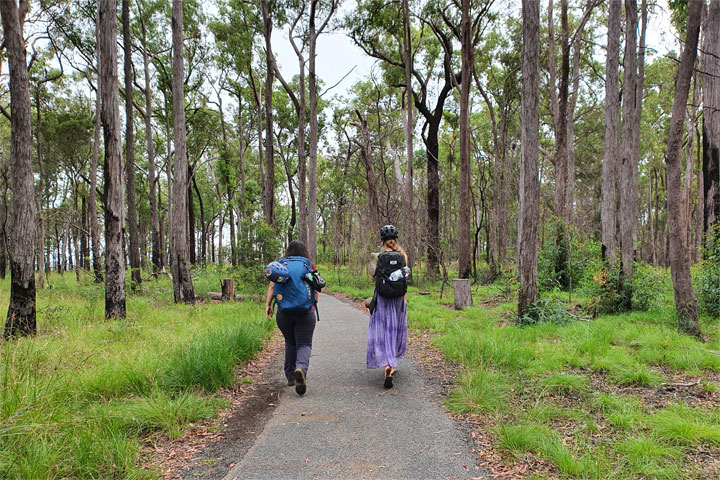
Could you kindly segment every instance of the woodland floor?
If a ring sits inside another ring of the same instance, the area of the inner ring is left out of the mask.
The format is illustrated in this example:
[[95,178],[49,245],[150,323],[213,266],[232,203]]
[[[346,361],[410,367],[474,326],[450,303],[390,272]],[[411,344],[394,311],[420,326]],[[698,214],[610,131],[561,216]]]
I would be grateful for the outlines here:
[[[720,372],[712,358],[702,370],[662,367],[667,358],[647,370],[656,379],[641,377],[623,385],[608,373],[585,368],[566,366],[559,375],[539,374],[535,380],[521,373],[517,384],[528,387],[528,392],[511,388],[509,398],[498,390],[498,397],[505,400],[504,413],[476,412],[453,413],[453,394],[475,411],[478,402],[461,396],[474,372],[443,355],[443,334],[432,328],[415,328],[408,335],[408,354],[401,368],[406,376],[410,369],[417,383],[403,385],[404,375],[394,391],[373,390],[377,372],[351,376],[347,399],[365,398],[361,403],[366,409],[380,398],[408,399],[425,395],[424,402],[434,404],[435,412],[453,424],[451,436],[473,461],[461,463],[465,472],[443,475],[452,478],[608,478],[615,472],[621,478],[720,478],[720,451],[717,447],[720,413]],[[264,454],[262,448],[247,456],[266,428],[275,436],[289,424],[306,426],[315,422],[331,426],[319,436],[334,432],[333,424],[352,412],[340,410],[338,415],[311,417],[326,405],[309,406],[306,414],[298,400],[308,402],[310,398],[298,398],[284,383],[282,372],[282,339],[277,331],[255,360],[237,370],[236,377],[244,382],[222,393],[231,403],[218,420],[195,423],[177,441],[161,441],[147,450],[166,478],[224,478],[261,478],[337,478],[329,464],[308,456],[304,461],[308,468],[276,461],[272,466],[285,469],[263,477],[252,462]],[[384,465],[353,462],[344,465],[343,478],[414,478],[400,469],[391,471]],[[710,412],[696,423],[672,416],[672,435],[683,437],[683,428],[700,429],[681,440],[666,440],[672,447],[664,448],[665,437],[657,437],[654,421],[664,421],[663,415],[690,415],[694,412]],[[336,291],[332,295],[357,312],[360,329],[367,328],[367,309],[359,299]],[[321,306],[322,329],[354,315],[342,312],[338,317]],[[512,445],[511,438],[519,432],[520,438],[540,435],[539,445]],[[310,369],[316,373],[324,347],[316,343]],[[628,460],[608,449],[608,443],[638,450],[625,450]],[[373,439],[373,422],[359,431],[357,438]],[[497,308],[502,301],[478,299],[482,308]],[[337,339],[356,336],[341,329],[330,336]],[[435,434],[434,430],[411,435],[411,442],[419,443],[418,436]],[[497,321],[499,328],[510,328],[502,313]],[[630,352],[649,346],[629,341]],[[675,455],[682,455],[683,463],[673,470]],[[693,440],[692,435],[702,431],[706,440]],[[417,310],[414,319],[424,323],[422,310]],[[416,475],[415,478],[440,478],[436,474]],[[350,368],[362,370],[365,358]],[[333,396],[323,389],[324,403]],[[458,318],[454,311],[444,308],[445,314]],[[572,452],[567,464],[562,464],[566,452]],[[308,397],[314,389],[310,374]],[[671,342],[667,344],[668,353],[677,347]],[[357,455],[357,450],[347,449],[343,453]],[[592,463],[597,451],[603,459]],[[561,384],[541,383],[549,379]],[[530,335],[533,330],[525,330],[521,335]],[[585,383],[572,384],[579,377]],[[642,472],[658,472],[654,477]],[[448,456],[461,455],[460,449]],[[287,421],[277,423],[278,415]],[[401,430],[401,420],[394,425]],[[536,334],[547,335],[547,329]],[[314,462],[320,469],[311,469]]]

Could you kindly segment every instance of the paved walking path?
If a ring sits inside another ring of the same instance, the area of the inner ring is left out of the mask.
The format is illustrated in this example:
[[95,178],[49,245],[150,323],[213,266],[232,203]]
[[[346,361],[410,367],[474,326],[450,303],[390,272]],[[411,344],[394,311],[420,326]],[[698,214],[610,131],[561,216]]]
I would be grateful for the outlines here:
[[[400,361],[394,389],[384,390],[382,369],[367,370],[365,366],[368,315],[334,297],[322,294],[319,303],[320,321],[315,330],[313,350],[307,381],[307,393],[301,397],[296,395],[293,387],[286,387],[277,407],[250,449],[225,476],[225,480],[264,479],[463,479],[483,476],[475,468],[475,459],[463,437],[461,426],[450,418],[442,408],[437,390],[423,380],[416,365],[407,357]],[[274,373],[283,378],[282,370]]]

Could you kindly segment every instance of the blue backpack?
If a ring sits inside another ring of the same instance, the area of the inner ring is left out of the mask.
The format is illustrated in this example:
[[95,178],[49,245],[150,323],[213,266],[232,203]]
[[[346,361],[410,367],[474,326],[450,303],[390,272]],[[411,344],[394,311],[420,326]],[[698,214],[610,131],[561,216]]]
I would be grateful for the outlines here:
[[282,283],[275,283],[273,293],[273,295],[279,311],[291,313],[306,313],[312,308],[315,302],[314,290],[306,278],[307,274],[312,272],[312,264],[307,258],[299,256],[289,256],[278,261],[287,268],[288,274],[288,280]]

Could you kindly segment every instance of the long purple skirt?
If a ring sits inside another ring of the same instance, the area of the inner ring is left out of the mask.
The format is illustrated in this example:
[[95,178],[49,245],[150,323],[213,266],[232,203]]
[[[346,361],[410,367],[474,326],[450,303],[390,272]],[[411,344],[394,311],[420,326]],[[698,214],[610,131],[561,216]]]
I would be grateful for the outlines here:
[[403,297],[388,298],[378,295],[376,307],[369,320],[366,366],[370,369],[382,367],[388,365],[396,369],[398,359],[403,357],[405,353],[407,340],[407,308]]

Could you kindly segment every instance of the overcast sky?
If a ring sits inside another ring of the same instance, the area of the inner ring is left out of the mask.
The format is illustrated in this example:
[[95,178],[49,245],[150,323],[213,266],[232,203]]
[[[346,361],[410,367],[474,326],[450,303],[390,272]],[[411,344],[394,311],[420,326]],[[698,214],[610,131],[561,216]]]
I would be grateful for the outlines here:
[[[367,78],[375,61],[354,44],[344,31],[321,35],[318,40],[316,61],[318,75],[326,87],[334,85],[348,75],[337,87],[332,90],[331,95],[344,93],[355,83]],[[676,33],[670,24],[669,15],[667,8],[667,0],[659,0],[649,19],[647,40],[648,56],[652,58],[654,50],[657,54],[664,55],[669,51],[677,48]],[[284,76],[288,81],[298,73],[298,62],[294,52],[288,41],[287,30],[274,30],[273,35],[273,47],[278,64]],[[344,15],[356,2],[347,0],[340,15]],[[604,33],[601,38],[595,39],[602,45],[606,44]]]

